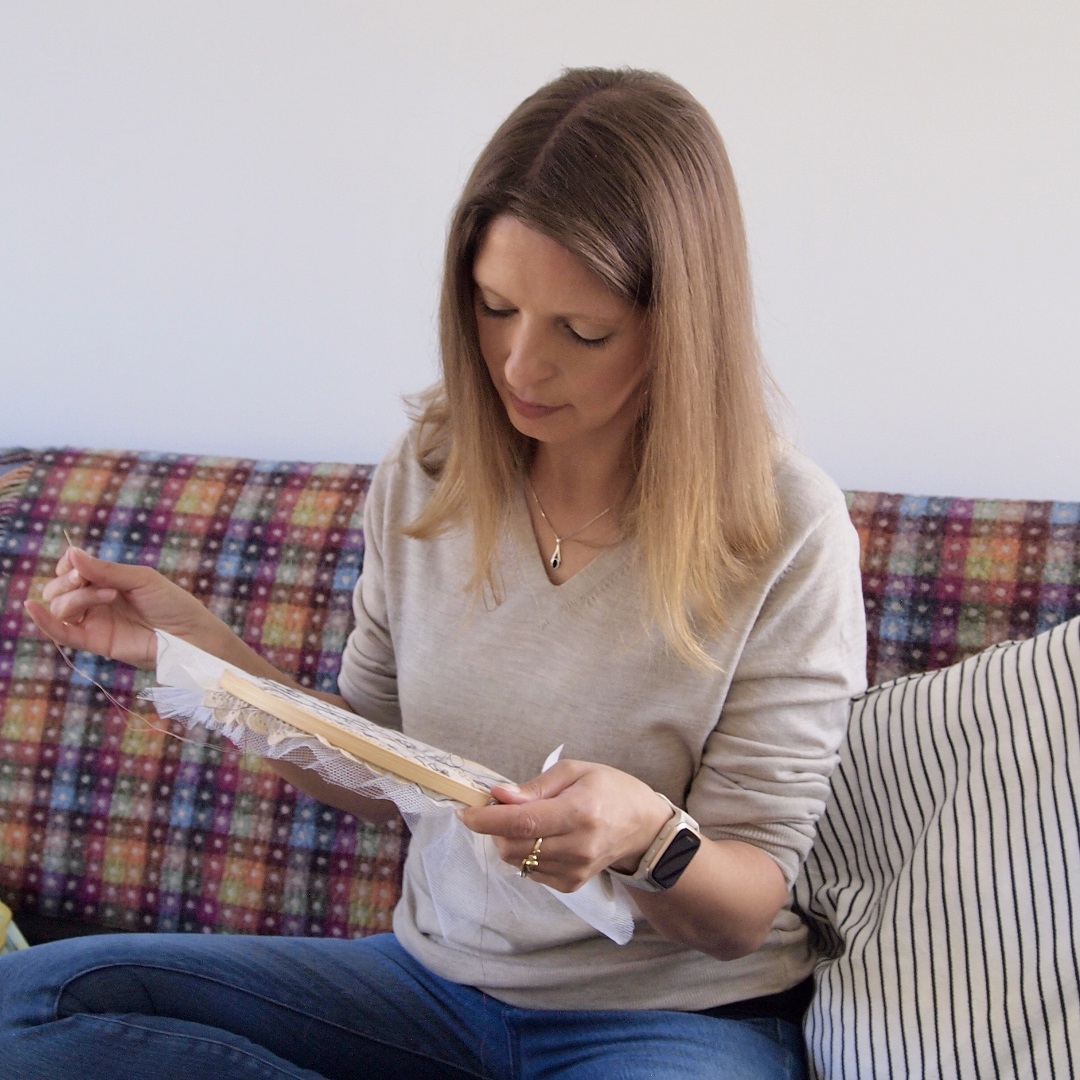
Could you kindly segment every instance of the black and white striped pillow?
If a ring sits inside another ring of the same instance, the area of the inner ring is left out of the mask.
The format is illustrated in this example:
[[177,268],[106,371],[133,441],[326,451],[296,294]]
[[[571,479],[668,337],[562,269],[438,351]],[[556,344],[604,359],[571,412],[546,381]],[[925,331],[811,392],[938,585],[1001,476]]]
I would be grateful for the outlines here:
[[1078,718],[1080,619],[1074,619],[1028,641],[1003,644],[950,668],[885,683],[856,700],[831,799],[795,895],[825,951],[805,1029],[813,1074],[822,1080],[888,1078],[1080,1077],[1080,724]]

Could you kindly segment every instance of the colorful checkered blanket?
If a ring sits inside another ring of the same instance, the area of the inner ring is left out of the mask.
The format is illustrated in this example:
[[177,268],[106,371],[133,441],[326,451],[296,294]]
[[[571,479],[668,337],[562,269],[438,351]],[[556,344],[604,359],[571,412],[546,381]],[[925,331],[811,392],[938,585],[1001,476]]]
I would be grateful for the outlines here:
[[[362,509],[372,467],[60,449],[0,452],[0,897],[29,933],[46,925],[63,934],[84,928],[233,932],[351,937],[389,930],[407,838],[399,826],[371,827],[298,794],[261,763],[211,738],[168,727],[137,697],[150,677],[81,653],[66,660],[35,632],[21,605],[47,582],[70,534],[77,543],[105,558],[157,567],[203,600],[256,649],[307,686],[331,691],[350,622],[350,597],[363,560]],[[1080,612],[1080,504],[919,498],[860,492],[848,496],[862,544],[871,682],[953,662],[1001,639],[1026,637]]]

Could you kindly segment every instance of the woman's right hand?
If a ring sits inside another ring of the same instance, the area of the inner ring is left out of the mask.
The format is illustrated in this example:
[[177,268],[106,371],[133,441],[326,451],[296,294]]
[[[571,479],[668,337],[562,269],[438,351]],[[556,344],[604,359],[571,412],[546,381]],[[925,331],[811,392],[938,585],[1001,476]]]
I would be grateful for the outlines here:
[[55,577],[43,587],[43,602],[27,601],[26,610],[38,627],[56,643],[149,669],[155,667],[157,650],[156,628],[193,642],[205,637],[218,620],[196,598],[149,567],[127,565],[100,560],[77,548],[69,548],[58,561]]
[[[115,563],[94,558],[81,549],[69,548],[58,561],[55,577],[43,587],[43,602],[27,600],[25,608],[38,627],[59,645],[87,651],[149,670],[157,666],[157,629],[163,630],[251,673],[296,688],[298,683],[282,674],[248,646],[196,598],[149,567]],[[392,802],[367,798],[320,778],[315,772],[285,761],[271,761],[271,766],[291,784],[320,800],[370,822],[381,823],[397,816],[397,809]],[[320,692],[317,696],[343,708],[351,707],[343,698]]]

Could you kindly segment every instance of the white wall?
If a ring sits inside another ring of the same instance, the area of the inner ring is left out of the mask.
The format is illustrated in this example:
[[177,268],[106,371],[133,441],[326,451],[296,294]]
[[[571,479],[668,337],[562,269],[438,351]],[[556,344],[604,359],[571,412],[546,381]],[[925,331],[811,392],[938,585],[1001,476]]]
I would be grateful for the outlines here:
[[666,71],[686,84],[713,112],[728,142],[747,210],[765,351],[795,410],[799,440],[845,486],[925,493],[1080,499],[1075,433],[1080,392],[1080,6],[1068,0],[817,0],[553,0],[521,7],[502,2],[273,0],[0,0],[0,351],[4,392],[0,444],[72,444],[317,459],[375,460],[404,422],[399,396],[433,379],[435,293],[445,221],[469,163],[516,101],[568,64],[639,65]]

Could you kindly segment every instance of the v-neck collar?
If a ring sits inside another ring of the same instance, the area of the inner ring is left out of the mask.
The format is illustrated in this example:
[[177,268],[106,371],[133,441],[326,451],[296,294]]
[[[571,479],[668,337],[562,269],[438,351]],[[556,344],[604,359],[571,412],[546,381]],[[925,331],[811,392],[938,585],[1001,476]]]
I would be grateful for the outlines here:
[[614,546],[600,549],[592,560],[562,584],[555,584],[548,577],[543,565],[543,557],[538,548],[523,484],[518,484],[510,511],[508,527],[519,580],[539,599],[547,602],[558,601],[570,604],[582,599],[604,587],[612,578],[628,569],[631,542],[625,540]]

